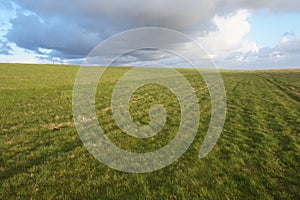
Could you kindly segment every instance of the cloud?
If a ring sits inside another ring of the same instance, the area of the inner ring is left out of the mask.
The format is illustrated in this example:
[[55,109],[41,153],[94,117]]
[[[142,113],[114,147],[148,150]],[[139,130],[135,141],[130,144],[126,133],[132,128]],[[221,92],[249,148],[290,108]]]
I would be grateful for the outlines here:
[[286,1],[280,0],[261,0],[257,1],[249,0],[230,0],[226,3],[228,3],[228,6],[233,7],[239,8],[254,9],[266,9],[270,10],[274,12],[299,12],[300,10],[300,1],[298,0],[284,0]]
[[7,41],[1,40],[0,41],[0,54],[5,55],[12,55],[12,50],[13,50],[12,48]]
[[208,52],[216,57],[216,56],[221,57],[225,57],[229,52],[236,51],[247,52],[249,51],[254,52],[258,50],[258,48],[255,43],[251,42],[252,41],[245,40],[245,36],[249,33],[251,29],[251,25],[247,22],[247,18],[251,15],[249,11],[245,10],[239,10],[237,12],[224,17],[216,16],[213,21],[217,27],[217,31],[212,31],[203,37],[197,38],[203,45]]
[[98,33],[89,32],[76,24],[77,23],[66,23],[62,19],[58,18],[52,18],[45,20],[36,15],[31,14],[29,15],[25,15],[19,12],[16,18],[10,22],[14,25],[8,32],[6,36],[9,41],[13,42],[22,48],[43,54],[44,53],[39,50],[40,48],[54,50],[50,51],[50,55],[60,54],[66,58],[71,58],[82,57],[86,55],[100,40]]
[[52,50],[47,53],[51,58],[56,57],[69,59],[85,57],[97,44],[110,36],[116,33],[132,28],[144,26],[153,26],[166,27],[191,33],[212,30],[214,27],[211,21],[218,7],[218,1],[207,1],[189,0],[184,2],[180,1],[167,0],[163,1],[156,0],[152,1],[139,1],[135,0],[123,1],[111,0],[113,1],[95,0],[77,0],[71,1],[63,0],[59,1],[47,0],[34,2],[27,0],[14,0],[18,5],[25,10],[30,11],[25,14],[21,11],[18,12],[15,18],[11,20],[12,27],[8,32],[6,36],[9,41],[22,48],[30,50],[40,54],[45,54],[38,49],[47,49]]
[[[77,22],[90,29],[99,29],[99,23],[101,29],[105,23],[106,27],[111,26],[118,29],[123,28],[128,28],[144,26],[160,26],[178,29],[193,29],[194,27],[201,28],[199,27],[209,24],[205,21],[212,17],[218,8],[218,0],[207,1],[189,0],[185,1],[173,0],[157,0],[147,1],[129,0],[125,1],[121,0],[72,0],[74,1],[64,0],[56,1],[50,0],[38,1],[34,2],[30,0],[15,0],[15,2],[24,8],[43,16],[52,16],[69,17],[78,20]],[[87,21],[91,22],[90,24],[82,23]],[[207,26],[202,28],[208,28]]]
[[300,67],[299,61],[300,61],[299,57],[300,53],[300,37],[294,39],[288,40],[287,38],[283,38],[281,42],[274,47],[273,48],[269,47],[263,47],[259,48],[257,52],[233,52],[229,53],[225,59],[221,60],[216,60],[217,65],[222,68],[236,68],[245,69],[257,69],[264,68],[262,69],[275,68],[295,68]]
[[296,32],[286,32],[281,35],[284,37],[292,36],[292,37],[297,35],[294,33]]
[[13,8],[12,3],[11,1],[0,0],[0,8],[5,9],[12,9]]
[[[83,58],[100,42],[114,34],[132,28],[147,26],[154,26],[170,28],[181,31],[199,39],[207,49],[217,59],[221,60],[231,58],[237,56],[237,62],[250,63],[258,52],[263,50],[259,49],[254,42],[244,39],[251,29],[251,25],[246,21],[253,10],[266,9],[275,12],[296,12],[300,11],[300,0],[288,0],[284,1],[280,0],[262,0],[258,1],[246,0],[188,0],[184,1],[176,0],[154,0],[150,1],[130,0],[71,0],[42,0],[38,1],[26,0],[12,0],[18,7],[16,15],[10,22],[11,26],[6,35],[7,40],[24,49],[29,50],[38,54],[43,58],[54,59],[79,59]],[[282,47],[277,47],[279,52],[283,52],[287,53],[290,51],[296,52],[297,47],[292,46],[296,44],[282,44]],[[133,55],[127,57],[134,62],[145,59],[145,52]],[[156,53],[153,59],[159,59]],[[166,59],[163,54],[161,59]]]
[[274,48],[278,51],[286,54],[300,54],[300,38],[298,38],[290,40],[286,38],[281,39],[283,40]]

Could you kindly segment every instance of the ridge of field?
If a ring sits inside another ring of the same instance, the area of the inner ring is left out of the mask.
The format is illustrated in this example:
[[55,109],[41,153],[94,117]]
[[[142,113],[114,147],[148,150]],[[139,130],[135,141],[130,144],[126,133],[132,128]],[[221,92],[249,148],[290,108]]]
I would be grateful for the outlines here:
[[[235,71],[221,70],[227,94],[227,117],[222,134],[217,144],[206,158],[199,159],[198,154],[205,135],[210,117],[210,99],[207,87],[197,71],[190,69],[178,69],[189,81],[196,92],[201,110],[200,125],[195,140],[186,153],[171,165],[155,172],[142,174],[133,174],[116,171],[97,161],[86,149],[81,142],[74,126],[72,112],[72,96],[73,86],[79,66],[62,65],[0,64],[0,199],[300,199],[300,118],[300,69],[287,70]],[[168,114],[167,121],[162,131],[154,137],[145,139],[137,139],[122,133],[114,121],[110,105],[111,94],[118,79],[132,68],[129,67],[113,67],[108,69],[99,83],[96,99],[96,107],[98,119],[104,131],[111,140],[121,148],[136,152],[149,152],[166,145],[175,136],[180,120],[180,107],[174,94],[166,88],[153,84],[146,85],[138,89],[133,95],[130,102],[130,110],[132,118],[136,123],[141,125],[150,123],[148,112],[151,105],[159,103],[164,105]]]

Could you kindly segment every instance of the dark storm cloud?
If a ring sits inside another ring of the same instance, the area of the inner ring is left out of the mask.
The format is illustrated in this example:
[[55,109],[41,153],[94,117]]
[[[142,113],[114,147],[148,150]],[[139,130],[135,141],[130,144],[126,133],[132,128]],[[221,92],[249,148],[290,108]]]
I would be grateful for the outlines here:
[[124,28],[146,26],[160,26],[179,29],[189,29],[196,25],[209,24],[204,22],[209,19],[216,12],[218,1],[208,1],[188,0],[184,1],[164,0],[165,1],[157,0],[148,1],[130,0],[125,1],[123,0],[71,0],[45,0],[41,1],[21,0],[15,0],[15,2],[25,8],[41,15],[55,16],[67,16],[72,18],[89,20],[93,23],[88,25],[91,27],[97,28],[97,24],[106,21],[105,25],[115,26],[119,29],[120,26]]
[[[188,0],[184,1],[178,0],[154,0],[150,1],[134,0],[47,0],[13,0],[21,9],[13,20],[11,20],[12,27],[8,32],[6,37],[9,41],[14,43],[18,46],[35,52],[41,54],[47,54],[51,57],[70,58],[81,58],[86,56],[97,44],[113,34],[132,28],[147,26],[155,26],[175,29],[190,34],[196,33],[200,35],[215,28],[211,18],[217,14],[224,15],[237,9],[244,8],[255,9],[268,8],[276,12],[293,11],[300,11],[300,0],[275,0],[271,1],[267,0],[254,1],[250,0]],[[22,10],[30,11],[31,14],[23,14]],[[53,50],[46,53],[40,50],[42,49]]]
[[7,34],[7,38],[21,47],[35,52],[40,53],[40,48],[48,49],[52,49],[62,53],[68,58],[79,57],[85,56],[94,46],[100,39],[98,33],[89,32],[76,24],[72,22],[66,23],[60,18],[52,17],[54,18],[41,18],[37,15],[32,14],[27,16],[21,13],[18,13],[17,17],[10,22],[14,25],[10,29]]
[[123,1],[113,0],[109,1],[99,0],[75,0],[71,1],[67,0],[41,0],[37,1],[25,0],[14,0],[22,9],[31,11],[32,15],[25,15],[20,13],[11,21],[12,27],[7,34],[8,40],[16,44],[20,47],[40,53],[38,48],[52,49],[51,56],[61,56],[66,58],[85,57],[97,44],[115,33],[129,29],[144,26],[155,26],[171,28],[187,32],[195,31],[210,30],[214,27],[211,21],[217,9],[217,1],[202,1],[194,0],[180,1],[168,0],[162,1],[158,0],[150,1],[139,1],[135,0]]

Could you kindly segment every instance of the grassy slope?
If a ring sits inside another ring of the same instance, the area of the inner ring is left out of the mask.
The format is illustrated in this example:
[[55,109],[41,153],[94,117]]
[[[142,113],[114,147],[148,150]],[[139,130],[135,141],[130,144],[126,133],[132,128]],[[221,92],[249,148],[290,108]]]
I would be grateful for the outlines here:
[[[204,198],[213,199],[300,199],[300,150],[300,119],[300,70],[240,72],[223,71],[222,75],[225,83],[228,101],[228,110],[226,123],[221,137],[214,149],[208,156],[201,160],[197,157],[209,119],[209,101],[208,94],[203,82],[196,73],[190,70],[181,70],[196,90],[201,103],[201,122],[198,135],[188,151],[177,161],[162,170],[144,174],[129,174],[113,170],[94,159],[84,147],[71,123],[72,119],[71,105],[72,89],[78,68],[69,66],[51,66],[0,64],[0,199],[33,198],[38,199],[71,198],[133,199],[140,198],[159,199],[163,198],[178,199]],[[146,124],[149,120],[147,113],[150,105],[154,103],[164,103],[170,116],[164,130],[152,139],[138,140],[121,133],[114,122],[109,107],[110,94],[117,79],[129,69],[114,68],[109,70],[99,88],[96,103],[99,121],[113,142],[125,149],[139,152],[153,150],[166,144],[174,135],[167,133],[176,132],[180,112],[174,96],[165,89],[152,85],[143,87],[137,91],[131,102],[132,117],[138,124]]]

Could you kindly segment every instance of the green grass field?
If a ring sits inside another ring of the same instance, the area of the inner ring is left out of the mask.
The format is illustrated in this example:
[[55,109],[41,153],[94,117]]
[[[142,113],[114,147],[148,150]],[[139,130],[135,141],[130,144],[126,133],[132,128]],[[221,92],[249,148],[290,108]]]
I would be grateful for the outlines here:
[[[72,66],[36,65],[0,64],[0,199],[300,199],[300,70],[246,71],[221,71],[227,94],[227,119],[220,139],[208,156],[200,160],[198,154],[205,135],[210,117],[210,97],[204,83],[196,71],[187,69],[179,70],[190,82],[196,92],[200,102],[201,116],[198,133],[193,143],[185,154],[172,164],[165,168],[151,173],[133,174],[116,171],[99,162],[88,152],[79,138],[73,123],[72,108],[72,91],[78,67]],[[161,132],[152,138],[146,139],[137,139],[121,133],[114,121],[110,107],[111,94],[116,82],[129,68],[116,68],[109,68],[99,84],[96,102],[98,120],[108,137],[117,145],[125,149],[136,152],[149,152],[166,145],[175,136],[180,120],[180,108],[174,94],[167,89],[157,85],[147,85],[138,89],[131,98],[130,109],[133,120],[138,124],[148,124],[150,120],[148,114],[151,105],[157,103],[164,104],[168,114],[167,122]]]

